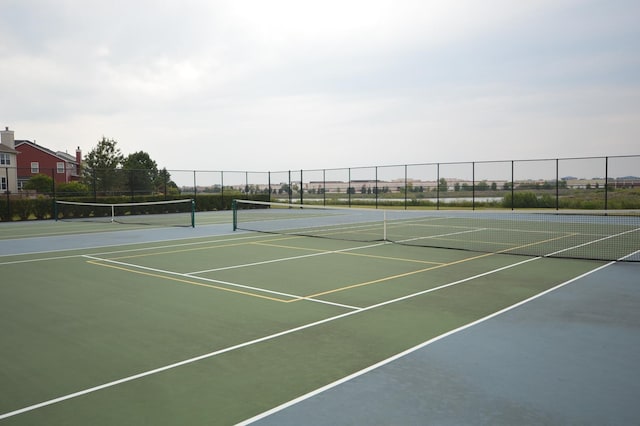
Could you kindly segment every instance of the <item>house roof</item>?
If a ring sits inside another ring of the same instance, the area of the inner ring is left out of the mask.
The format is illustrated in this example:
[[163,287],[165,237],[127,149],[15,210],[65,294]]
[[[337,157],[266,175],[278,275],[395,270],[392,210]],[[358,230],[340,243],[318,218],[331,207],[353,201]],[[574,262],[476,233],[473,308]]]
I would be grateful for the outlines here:
[[47,148],[37,144],[34,142],[27,140],[15,140],[15,146],[18,147],[21,145],[28,145],[34,148],[42,151],[50,155],[55,157],[68,163],[76,163],[76,158],[68,154],[60,152],[55,152]]
[[10,153],[14,154],[18,154],[18,151],[5,145],[1,143],[0,144],[0,152]]
[[63,159],[68,162],[75,163],[76,163],[76,159],[75,156],[72,155],[61,151],[57,151],[56,154],[58,157]]

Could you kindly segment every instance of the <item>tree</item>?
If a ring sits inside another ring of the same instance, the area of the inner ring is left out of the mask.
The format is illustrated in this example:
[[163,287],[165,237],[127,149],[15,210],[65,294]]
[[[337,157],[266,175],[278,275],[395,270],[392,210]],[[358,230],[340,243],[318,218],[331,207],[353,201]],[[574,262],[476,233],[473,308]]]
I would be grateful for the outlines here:
[[489,185],[486,180],[484,180],[476,184],[476,190],[481,191],[485,191],[489,189]]
[[149,194],[153,192],[154,186],[159,174],[156,162],[151,159],[148,153],[143,151],[139,151],[127,156],[122,162],[122,167],[125,172],[125,180],[124,185],[131,194]]
[[43,194],[52,192],[53,184],[53,179],[45,174],[36,174],[29,179],[24,185],[24,189],[30,190],[34,190],[38,193]]
[[[181,193],[176,183],[172,181],[169,173],[165,167],[159,171],[154,183],[156,192],[165,194],[166,195],[176,195]],[[214,185],[211,192],[216,193],[221,193],[221,185]]]
[[106,194],[118,190],[119,184],[117,170],[123,162],[123,155],[117,147],[117,141],[112,139],[108,139],[103,136],[96,147],[90,151],[86,158],[85,176],[84,177],[85,183],[93,190],[102,194]]
[[444,192],[448,191],[448,186],[447,182],[445,178],[440,178],[439,180],[438,187],[439,191]]
[[280,194],[287,193],[285,194],[290,194],[290,189],[289,185],[285,183],[281,183],[281,185],[278,193]]
[[85,196],[89,194],[89,188],[85,184],[78,182],[73,182],[65,183],[61,183],[56,186],[56,194],[63,194],[69,196]]

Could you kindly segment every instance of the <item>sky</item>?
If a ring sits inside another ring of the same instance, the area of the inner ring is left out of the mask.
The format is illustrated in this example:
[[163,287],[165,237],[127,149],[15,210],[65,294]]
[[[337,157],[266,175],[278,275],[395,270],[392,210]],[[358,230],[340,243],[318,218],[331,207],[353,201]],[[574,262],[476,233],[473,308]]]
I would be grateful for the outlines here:
[[15,130],[15,138],[32,140],[51,149],[73,153],[78,146],[86,156],[103,137],[115,140],[124,155],[144,150],[160,166],[172,170],[234,170],[267,171],[334,168],[378,165],[640,154],[640,3],[636,0],[321,0],[201,0],[162,1],[158,0],[0,0],[0,126]]

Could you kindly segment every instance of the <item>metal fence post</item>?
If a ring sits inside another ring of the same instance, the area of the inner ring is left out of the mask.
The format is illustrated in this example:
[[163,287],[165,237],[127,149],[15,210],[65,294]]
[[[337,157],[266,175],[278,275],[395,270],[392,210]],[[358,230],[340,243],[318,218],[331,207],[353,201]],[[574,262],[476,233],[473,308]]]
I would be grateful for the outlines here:
[[608,157],[605,157],[605,202],[604,207],[605,211],[608,210],[608,189],[609,185],[608,180]]

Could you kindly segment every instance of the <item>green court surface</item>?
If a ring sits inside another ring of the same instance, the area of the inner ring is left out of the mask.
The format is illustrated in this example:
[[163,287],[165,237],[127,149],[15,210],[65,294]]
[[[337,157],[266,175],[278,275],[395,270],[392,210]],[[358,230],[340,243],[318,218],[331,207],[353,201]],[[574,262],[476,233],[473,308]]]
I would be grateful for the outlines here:
[[423,343],[529,299],[606,264],[600,261],[522,256],[402,245],[383,242],[352,242],[302,236],[231,231],[230,213],[201,215],[195,229],[150,228],[113,224],[64,223],[4,224],[0,227],[0,424],[109,424],[236,424],[369,367]]

